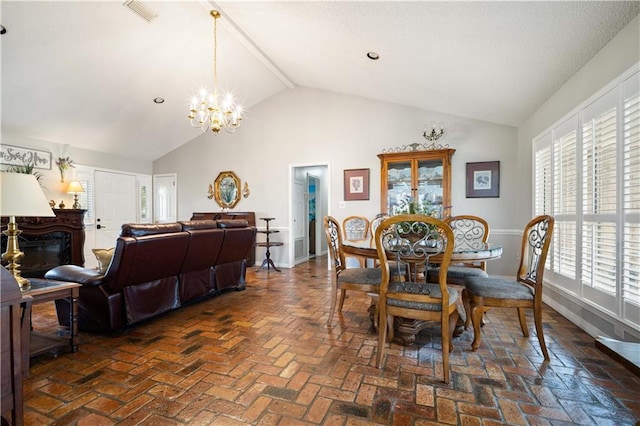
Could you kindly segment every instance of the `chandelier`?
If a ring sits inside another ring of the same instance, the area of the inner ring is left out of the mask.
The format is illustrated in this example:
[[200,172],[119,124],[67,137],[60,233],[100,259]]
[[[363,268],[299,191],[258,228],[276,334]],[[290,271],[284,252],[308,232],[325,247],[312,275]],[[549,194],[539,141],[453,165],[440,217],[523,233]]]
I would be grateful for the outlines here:
[[430,127],[424,130],[423,137],[427,140],[432,142],[438,140],[444,133],[444,129],[442,128],[442,124],[440,123],[433,122],[430,126]]
[[213,51],[214,55],[214,89],[213,93],[209,93],[203,88],[198,95],[192,98],[190,104],[190,112],[188,117],[192,126],[200,128],[204,132],[210,130],[215,134],[219,133],[222,128],[231,133],[235,131],[241,124],[243,110],[242,105],[237,104],[230,93],[222,96],[218,94],[217,63],[217,19],[222,15],[216,10],[212,10],[210,13],[214,20],[214,47]]

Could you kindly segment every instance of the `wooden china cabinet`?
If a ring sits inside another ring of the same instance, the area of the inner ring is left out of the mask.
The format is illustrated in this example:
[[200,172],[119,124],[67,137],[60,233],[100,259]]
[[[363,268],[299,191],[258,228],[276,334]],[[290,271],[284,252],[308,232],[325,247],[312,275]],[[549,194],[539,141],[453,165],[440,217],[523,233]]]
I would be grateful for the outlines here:
[[440,208],[443,213],[442,218],[449,217],[451,208],[451,159],[456,150],[448,148],[438,149],[416,150],[415,146],[409,145],[409,150],[400,152],[385,152],[378,155],[381,162],[381,212],[393,214],[402,200],[411,198],[422,203],[426,199],[433,205]]

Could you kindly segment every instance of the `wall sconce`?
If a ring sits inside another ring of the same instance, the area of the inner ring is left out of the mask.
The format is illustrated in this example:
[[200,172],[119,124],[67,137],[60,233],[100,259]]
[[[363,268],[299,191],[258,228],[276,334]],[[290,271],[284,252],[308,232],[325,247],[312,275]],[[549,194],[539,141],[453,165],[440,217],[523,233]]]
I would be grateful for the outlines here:
[[423,137],[427,140],[431,142],[437,141],[444,133],[444,130],[442,126],[442,123],[438,122],[432,122],[429,127],[424,130]]

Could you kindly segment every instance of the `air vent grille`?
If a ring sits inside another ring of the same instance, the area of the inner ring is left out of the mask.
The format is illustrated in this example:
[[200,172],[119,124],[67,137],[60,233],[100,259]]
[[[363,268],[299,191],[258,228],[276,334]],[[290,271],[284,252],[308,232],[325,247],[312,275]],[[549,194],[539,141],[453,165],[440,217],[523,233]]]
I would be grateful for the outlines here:
[[157,17],[157,14],[150,9],[141,2],[136,0],[128,0],[123,3],[124,6],[128,8],[139,16],[146,20],[148,22]]

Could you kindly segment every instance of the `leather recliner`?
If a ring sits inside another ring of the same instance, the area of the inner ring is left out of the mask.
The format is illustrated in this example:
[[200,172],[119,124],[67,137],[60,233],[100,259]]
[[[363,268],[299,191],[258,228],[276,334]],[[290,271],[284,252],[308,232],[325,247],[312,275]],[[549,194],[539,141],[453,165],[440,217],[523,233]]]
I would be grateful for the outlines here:
[[[75,265],[61,265],[47,272],[44,278],[81,283],[78,309],[78,322],[80,330],[101,332],[115,330],[148,319],[179,307],[186,303],[217,294],[224,289],[245,290],[246,256],[255,244],[256,228],[248,226],[246,220],[227,220],[223,221],[201,220],[164,224],[124,224],[116,243],[113,258],[105,274]],[[69,325],[68,300],[56,301],[59,322],[63,325]]]

